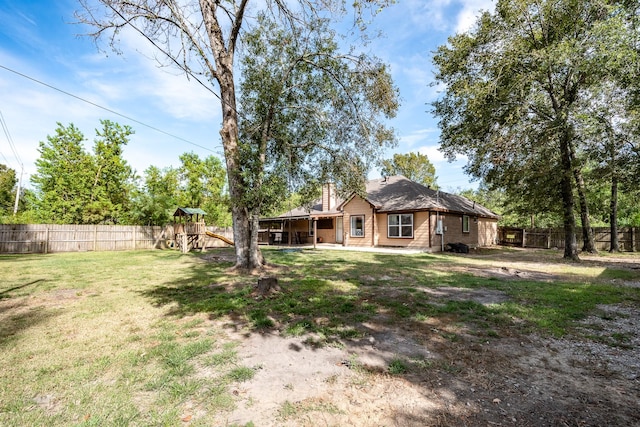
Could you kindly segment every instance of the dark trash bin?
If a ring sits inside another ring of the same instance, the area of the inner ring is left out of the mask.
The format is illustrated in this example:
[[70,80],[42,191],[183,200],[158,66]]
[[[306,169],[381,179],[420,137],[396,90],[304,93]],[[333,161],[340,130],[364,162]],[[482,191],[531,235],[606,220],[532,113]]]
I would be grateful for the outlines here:
[[446,251],[450,252],[461,253],[469,253],[469,246],[463,243],[447,243],[446,246]]

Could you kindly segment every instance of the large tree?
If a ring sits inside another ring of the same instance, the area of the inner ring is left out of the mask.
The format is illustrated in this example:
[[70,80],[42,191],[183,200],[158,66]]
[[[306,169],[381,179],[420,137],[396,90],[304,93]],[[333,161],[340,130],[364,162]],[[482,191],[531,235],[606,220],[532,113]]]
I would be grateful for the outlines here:
[[[222,113],[222,123],[220,132],[225,158],[232,213],[237,267],[244,268],[259,267],[263,262],[255,235],[255,210],[247,206],[248,192],[256,190],[256,185],[261,185],[260,168],[255,169],[255,157],[263,152],[261,147],[248,149],[240,144],[238,122],[238,105],[236,101],[235,70],[234,61],[243,25],[251,24],[245,16],[251,0],[212,0],[186,1],[168,0],[161,2],[149,0],[99,0],[100,8],[96,8],[87,0],[80,0],[85,10],[79,16],[80,21],[96,27],[93,37],[107,36],[111,45],[116,45],[119,32],[124,29],[131,29],[149,40],[164,58],[165,62],[173,64],[214,93],[218,91]],[[355,21],[363,28],[363,12],[375,11],[393,0],[377,0],[357,1],[351,4],[343,0],[302,0],[291,2],[268,0],[255,5],[278,17],[291,28],[291,36],[296,39],[305,33],[320,15],[329,17],[334,11],[344,12],[348,5],[354,9]],[[336,127],[346,128],[360,124],[356,118],[346,123],[335,123]]]
[[133,187],[134,172],[123,156],[124,146],[128,144],[130,135],[134,133],[133,129],[127,125],[123,126],[108,120],[101,120],[102,130],[96,129],[96,137],[94,143],[94,153],[93,178],[90,201],[84,215],[84,223],[120,223],[127,217],[130,207],[130,200]]
[[152,165],[147,168],[144,172],[143,182],[141,188],[136,189],[133,195],[132,206],[130,217],[132,222],[144,225],[164,225],[170,222],[173,214],[179,205],[178,199],[180,182],[179,176],[179,172],[176,168],[169,167],[162,169]]
[[244,204],[252,214],[252,244],[257,246],[259,213],[273,209],[278,200],[293,191],[303,191],[305,187],[314,187],[319,178],[328,177],[338,189],[358,189],[369,165],[381,156],[384,147],[394,142],[394,135],[378,118],[394,116],[397,106],[397,94],[385,65],[375,58],[340,52],[334,33],[325,19],[317,19],[299,35],[294,28],[280,25],[266,14],[260,14],[255,29],[246,33],[244,40],[245,54],[241,60],[240,109],[240,150],[243,161],[241,169],[246,181],[250,184]]
[[82,132],[72,124],[66,127],[59,123],[54,135],[48,136],[46,141],[40,142],[40,157],[36,160],[37,173],[30,177],[35,189],[34,209],[39,220],[44,222],[86,224],[122,222],[128,215],[130,196],[133,185],[133,172],[123,157],[123,148],[132,132],[131,128],[103,119],[101,130],[96,129],[93,154],[85,150],[85,138]]
[[214,156],[209,156],[202,160],[196,153],[185,153],[180,156],[181,165],[178,171],[181,183],[178,195],[179,206],[202,208],[207,214],[207,222],[220,226],[230,225],[228,196],[226,192],[226,172],[220,159]]
[[437,180],[435,167],[429,160],[427,155],[414,152],[410,152],[406,154],[394,154],[392,159],[386,159],[382,161],[382,174],[386,176],[398,175],[399,174],[428,187],[437,188]]
[[440,47],[434,57],[437,68],[437,80],[446,85],[444,96],[433,104],[442,132],[442,147],[447,155],[465,154],[469,157],[468,171],[478,177],[483,177],[490,183],[503,181],[516,182],[530,173],[528,169],[513,166],[548,163],[547,174],[556,176],[560,195],[565,233],[565,258],[578,259],[574,211],[574,190],[581,190],[581,170],[576,158],[578,141],[574,119],[580,101],[591,87],[620,67],[627,52],[634,52],[635,48],[628,38],[621,38],[619,34],[636,30],[629,23],[628,2],[611,2],[603,0],[499,0],[494,13],[484,12],[473,30],[450,38],[448,44]]
[[15,186],[17,182],[15,170],[8,168],[5,164],[0,164],[0,216],[7,214],[13,209],[15,198]]
[[36,199],[34,206],[39,220],[44,222],[61,223],[83,223],[83,215],[90,200],[93,181],[93,158],[84,149],[84,136],[81,131],[72,124],[66,127],[59,123],[54,135],[47,136],[47,141],[40,141],[39,148],[40,156],[36,161],[37,173],[31,176],[31,180],[36,191]]
[[611,252],[619,251],[618,232],[618,191],[621,186],[631,193],[640,181],[637,174],[640,169],[640,121],[639,112],[634,107],[630,92],[610,81],[604,81],[590,91],[590,95],[585,101],[584,113],[579,116],[578,124],[585,147],[585,151],[593,165],[592,176],[599,181],[608,180],[609,188],[609,220],[611,240],[610,247]]

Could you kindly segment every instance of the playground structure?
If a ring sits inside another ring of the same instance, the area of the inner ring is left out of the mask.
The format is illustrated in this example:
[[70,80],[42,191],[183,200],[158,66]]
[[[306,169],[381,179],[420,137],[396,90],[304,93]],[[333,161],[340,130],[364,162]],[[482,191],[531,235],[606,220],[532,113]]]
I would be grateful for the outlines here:
[[174,238],[177,248],[183,253],[189,252],[190,250],[204,247],[204,243],[203,239],[206,229],[204,218],[206,214],[202,209],[196,208],[183,208],[179,207],[174,214]]
[[231,246],[235,243],[226,237],[206,230],[204,219],[206,212],[198,208],[185,208],[179,207],[174,214],[174,239],[176,246],[181,252],[186,253],[193,249],[197,249],[204,250],[206,243],[206,236],[218,239]]

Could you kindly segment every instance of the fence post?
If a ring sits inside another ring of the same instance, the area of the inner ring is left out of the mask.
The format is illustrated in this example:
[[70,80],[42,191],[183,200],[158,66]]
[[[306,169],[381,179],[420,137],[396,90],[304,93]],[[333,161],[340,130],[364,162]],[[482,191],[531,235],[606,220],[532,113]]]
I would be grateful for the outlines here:
[[136,230],[137,226],[133,226],[132,239],[133,246],[133,250],[137,249],[136,248]]
[[526,229],[523,228],[522,231],[522,245],[523,249],[525,247],[526,237]]
[[93,244],[93,250],[94,252],[97,251],[97,230],[98,224],[94,225],[94,229]]
[[551,228],[548,228],[547,231],[547,241],[546,248],[549,249],[551,248]]
[[46,254],[48,253],[49,241],[49,227],[47,226],[45,230],[45,240],[44,253]]
[[634,234],[635,227],[630,227],[630,233],[631,247],[631,251],[634,252],[635,252],[635,232]]

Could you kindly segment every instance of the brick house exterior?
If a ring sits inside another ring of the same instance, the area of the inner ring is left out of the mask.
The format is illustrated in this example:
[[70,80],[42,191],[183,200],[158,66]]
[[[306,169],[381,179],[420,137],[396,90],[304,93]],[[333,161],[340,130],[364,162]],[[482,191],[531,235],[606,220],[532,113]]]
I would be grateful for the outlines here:
[[498,215],[465,197],[431,189],[401,176],[393,176],[367,182],[365,197],[354,194],[340,201],[330,184],[323,186],[323,196],[309,208],[297,208],[275,218],[270,218],[263,221],[282,221],[282,229],[286,231],[290,243],[311,243],[315,235],[316,241],[324,243],[337,243],[349,247],[402,247],[420,249],[427,251],[440,251],[446,248],[446,243],[463,243],[475,248],[496,244]]

